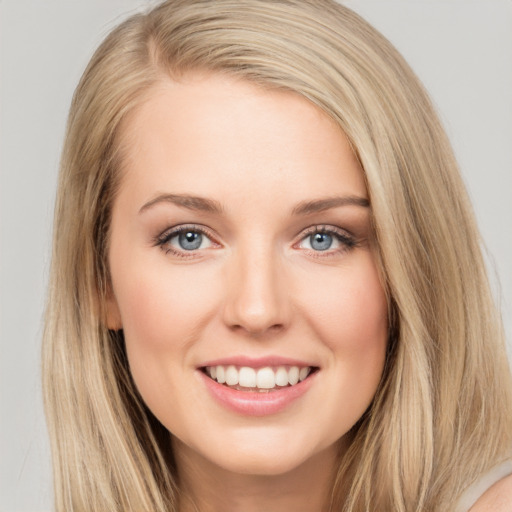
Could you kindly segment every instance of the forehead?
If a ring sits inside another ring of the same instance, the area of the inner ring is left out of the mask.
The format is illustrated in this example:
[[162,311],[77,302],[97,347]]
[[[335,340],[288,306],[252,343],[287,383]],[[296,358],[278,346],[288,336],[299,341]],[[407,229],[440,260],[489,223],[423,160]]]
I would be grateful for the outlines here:
[[125,120],[121,128],[120,137],[124,155],[121,183],[130,182],[142,193],[164,192],[169,190],[209,196],[226,193],[226,185],[244,192],[249,198],[262,186],[273,192],[286,190],[289,195],[313,193],[328,196],[333,186],[344,189],[337,192],[366,195],[363,173],[346,137],[341,130],[323,111],[301,96],[293,92],[264,89],[247,82],[227,76],[196,74],[187,76],[179,81],[164,80],[148,92],[143,102]]

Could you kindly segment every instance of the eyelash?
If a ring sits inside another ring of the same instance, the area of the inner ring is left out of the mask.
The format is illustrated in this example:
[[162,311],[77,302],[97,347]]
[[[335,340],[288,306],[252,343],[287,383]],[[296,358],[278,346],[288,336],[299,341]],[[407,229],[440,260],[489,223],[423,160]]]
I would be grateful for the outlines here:
[[295,247],[302,243],[314,234],[326,234],[331,236],[339,242],[340,247],[335,249],[327,249],[323,251],[310,249],[304,249],[312,256],[316,258],[324,258],[333,257],[351,250],[359,246],[360,242],[353,236],[344,230],[331,225],[314,225],[301,232],[299,241],[294,244]]
[[[311,236],[315,234],[326,234],[332,236],[340,243],[340,247],[335,249],[318,250],[308,249],[303,249],[314,257],[320,258],[331,257],[349,251],[354,248],[359,246],[359,241],[345,231],[333,226],[323,225],[316,225],[307,228],[301,232],[299,240],[293,244],[293,248],[297,247]],[[213,246],[221,246],[215,239],[214,235],[209,230],[202,226],[190,224],[192,225],[179,225],[165,231],[159,235],[154,240],[154,245],[159,247],[167,254],[172,254],[177,257],[182,258],[191,258],[196,257],[197,250],[183,251],[178,250],[169,244],[173,238],[183,233],[190,232],[198,233],[206,237]]]
[[167,254],[172,254],[177,257],[182,258],[190,258],[195,256],[196,251],[179,251],[168,243],[172,240],[171,239],[183,233],[191,232],[198,233],[206,237],[210,241],[213,246],[220,246],[215,240],[214,234],[202,226],[195,225],[191,224],[192,225],[180,225],[167,230],[155,238],[154,245],[158,246]]

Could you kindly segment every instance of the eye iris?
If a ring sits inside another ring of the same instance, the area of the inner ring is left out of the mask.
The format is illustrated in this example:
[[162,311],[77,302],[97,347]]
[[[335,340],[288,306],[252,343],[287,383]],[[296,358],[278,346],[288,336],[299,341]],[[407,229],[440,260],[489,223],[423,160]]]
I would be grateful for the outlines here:
[[202,241],[202,234],[197,232],[192,231],[188,231],[183,233],[180,233],[178,239],[180,247],[185,250],[194,250],[198,249],[201,245]]
[[328,250],[331,246],[333,242],[333,238],[332,235],[325,233],[317,233],[310,236],[310,242],[311,246],[314,250],[323,251]]

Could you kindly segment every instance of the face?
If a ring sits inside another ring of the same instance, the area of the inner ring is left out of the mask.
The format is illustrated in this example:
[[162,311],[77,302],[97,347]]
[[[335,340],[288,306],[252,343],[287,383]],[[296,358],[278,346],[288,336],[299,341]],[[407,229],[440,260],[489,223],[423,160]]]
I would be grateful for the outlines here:
[[182,449],[223,470],[255,474],[277,474],[291,470],[319,454],[333,452],[337,444],[370,405],[383,371],[387,338],[387,307],[373,252],[368,197],[361,168],[342,132],[325,114],[297,94],[264,90],[227,77],[196,75],[177,83],[169,81],[154,89],[147,100],[125,121],[121,137],[127,151],[120,188],[113,205],[109,259],[113,293],[108,309],[108,327],[123,330],[131,372],[140,393],[150,409],[176,440],[178,465]]

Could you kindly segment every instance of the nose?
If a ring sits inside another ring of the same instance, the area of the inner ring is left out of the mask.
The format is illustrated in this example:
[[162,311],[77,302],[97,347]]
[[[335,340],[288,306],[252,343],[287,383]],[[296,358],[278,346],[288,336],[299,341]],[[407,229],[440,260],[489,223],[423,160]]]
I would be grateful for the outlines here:
[[289,324],[291,310],[289,296],[286,290],[286,279],[279,256],[273,254],[271,249],[260,249],[256,252],[253,245],[253,251],[242,251],[233,257],[229,263],[227,282],[227,294],[224,309],[224,322],[232,330],[240,331],[253,336],[259,336],[284,330]]

